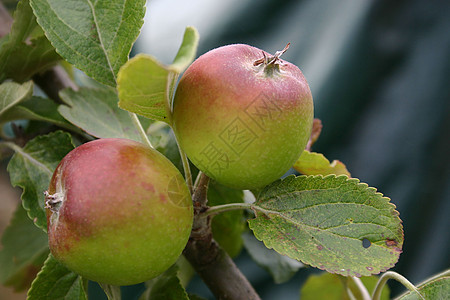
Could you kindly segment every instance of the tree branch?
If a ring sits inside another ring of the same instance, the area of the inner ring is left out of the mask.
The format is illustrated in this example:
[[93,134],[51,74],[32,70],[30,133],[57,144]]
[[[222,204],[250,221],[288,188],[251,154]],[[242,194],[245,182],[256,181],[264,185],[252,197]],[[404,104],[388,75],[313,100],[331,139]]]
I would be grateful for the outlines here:
[[184,254],[199,275],[207,285],[217,299],[255,300],[259,300],[260,298],[245,276],[240,271],[228,255],[212,238],[210,241],[200,240],[190,240],[184,252]]
[[185,256],[200,276],[210,289],[217,299],[256,300],[260,298],[246,277],[242,274],[228,254],[213,240],[211,228],[211,216],[205,217],[201,215],[209,208],[206,206],[207,200],[206,196],[208,187],[209,178],[202,172],[196,183],[196,188],[193,195],[194,211],[194,222],[193,227],[189,241],[184,251]]

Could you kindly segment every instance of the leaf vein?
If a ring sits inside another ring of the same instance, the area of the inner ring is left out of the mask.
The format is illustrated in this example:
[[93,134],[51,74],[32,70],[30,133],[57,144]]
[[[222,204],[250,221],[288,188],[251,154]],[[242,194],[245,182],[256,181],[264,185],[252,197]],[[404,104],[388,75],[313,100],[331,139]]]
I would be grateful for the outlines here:
[[91,1],[92,0],[87,0],[87,2],[91,8],[93,17],[94,19],[94,24],[96,28],[97,34],[98,35],[101,48],[103,51],[110,70],[113,76],[114,80],[115,82],[116,80],[116,75],[113,68],[111,64],[110,58],[108,55],[107,49],[105,47],[102,35],[100,29],[98,25],[97,17],[95,11],[95,9]]

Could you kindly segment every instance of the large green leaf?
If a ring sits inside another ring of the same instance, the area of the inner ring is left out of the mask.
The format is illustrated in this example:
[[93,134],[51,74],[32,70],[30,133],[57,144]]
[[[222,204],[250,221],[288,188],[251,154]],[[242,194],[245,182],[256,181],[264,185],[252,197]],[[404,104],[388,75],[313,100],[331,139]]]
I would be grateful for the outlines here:
[[249,233],[245,233],[243,236],[244,245],[251,258],[260,266],[269,272],[272,277],[277,284],[287,282],[299,269],[303,267],[303,264],[294,259],[288,257],[280,254],[272,249],[266,248],[263,243],[257,240],[253,235]]
[[69,134],[59,131],[43,136],[39,136],[28,142],[23,149],[15,145],[10,145],[16,152],[9,162],[7,169],[9,173],[12,186],[20,186],[23,190],[21,197],[23,205],[29,216],[34,222],[39,227],[46,231],[47,227],[46,218],[44,208],[45,203],[44,193],[48,188],[51,177],[55,168],[63,157],[74,148]]
[[[344,284],[346,279],[349,288],[357,300],[364,300],[359,290],[353,281],[335,274],[325,273],[311,275],[304,284],[301,289],[300,299],[305,300],[314,300],[318,299],[335,300],[351,300],[346,291]],[[360,278],[362,282],[371,295],[378,281],[378,277],[374,276]],[[389,296],[390,292],[388,287],[385,287],[381,295],[380,300],[389,300]]]
[[2,237],[2,248],[0,252],[0,282],[5,285],[13,286],[16,291],[28,288],[37,273],[48,255],[48,243],[47,236],[43,231],[36,227],[28,217],[26,212],[20,204],[12,218],[10,225],[5,230]]
[[118,77],[119,106],[124,109],[137,114],[156,120],[163,121],[169,124],[171,123],[171,101],[175,84],[180,73],[192,62],[195,57],[198,41],[198,33],[194,27],[187,27],[184,36],[182,44],[172,65],[166,66],[159,62],[156,58],[144,54],[140,54],[128,61],[120,70]]
[[32,80],[28,82],[23,84],[22,85],[14,82],[7,82],[0,84],[0,123],[3,123],[4,117],[3,115],[10,109],[21,102],[26,100],[30,98],[32,94],[33,90],[33,85]]
[[394,266],[400,255],[403,242],[403,229],[395,207],[386,197],[356,179],[350,179],[346,176],[338,176],[330,175],[325,177],[321,176],[302,176],[298,177],[290,176],[267,187],[259,194],[253,208],[257,217],[249,221],[249,225],[258,239],[264,242],[268,248],[272,248],[280,253],[326,271],[346,276],[367,276],[384,271]]
[[95,1],[87,0],[56,1],[46,0],[31,0],[30,2],[39,24],[43,29],[47,37],[61,56],[93,78],[102,83],[112,86],[116,86],[116,76],[120,68],[127,60],[132,46],[136,39],[143,24],[143,18],[145,14],[145,0],[99,0]]
[[43,267],[36,278],[33,282],[31,288],[28,292],[27,300],[55,300],[53,299],[87,300],[85,283],[81,277],[69,270],[50,255],[49,255]]
[[[100,138],[126,138],[138,141],[143,142],[138,130],[134,125],[130,114],[126,111],[119,108],[117,104],[119,100],[114,89],[106,87],[102,88],[82,88],[76,92],[71,89],[66,89],[60,92],[60,96],[67,105],[61,105],[58,110],[64,118],[93,136]],[[148,125],[148,120],[145,125]]]
[[5,41],[0,45],[0,82],[7,78],[11,78],[21,82],[26,80],[36,73],[42,71],[56,63],[60,58],[45,36],[41,35],[35,36],[28,42],[26,40],[35,28],[37,24],[28,0],[23,0],[18,3],[14,16],[14,21],[10,33],[5,37]]
[[[231,211],[225,212],[215,216],[212,220],[212,230],[214,239],[224,248],[231,257],[237,256],[240,252],[243,245],[242,234],[246,227],[243,212],[242,210]],[[216,182],[211,182],[208,189],[208,205],[212,206],[231,203],[240,203],[244,202],[244,194],[242,190],[236,190],[221,185]]]

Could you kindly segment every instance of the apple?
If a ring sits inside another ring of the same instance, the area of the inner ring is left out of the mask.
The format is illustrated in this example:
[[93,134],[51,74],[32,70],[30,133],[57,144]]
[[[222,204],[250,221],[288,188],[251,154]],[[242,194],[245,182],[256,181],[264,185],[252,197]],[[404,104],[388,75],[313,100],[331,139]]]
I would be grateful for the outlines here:
[[313,99],[307,82],[299,68],[288,62],[280,59],[280,55],[286,51],[289,45],[283,50],[278,52],[273,56],[268,53],[254,47],[242,44],[233,44],[214,49],[202,55],[192,63],[182,76],[175,93],[173,105],[173,128],[180,145],[194,165],[213,179],[222,184],[233,188],[244,189],[253,189],[262,187],[276,180],[289,170],[300,156],[306,145],[311,132],[313,120]]
[[155,150],[132,140],[110,138],[91,141],[76,148],[64,157],[54,172],[46,196],[49,245],[52,255],[69,269],[90,280],[113,285],[129,285],[139,283],[158,276],[172,265],[182,252],[189,238],[193,220],[193,208],[190,194],[182,176],[176,167],[165,157]]

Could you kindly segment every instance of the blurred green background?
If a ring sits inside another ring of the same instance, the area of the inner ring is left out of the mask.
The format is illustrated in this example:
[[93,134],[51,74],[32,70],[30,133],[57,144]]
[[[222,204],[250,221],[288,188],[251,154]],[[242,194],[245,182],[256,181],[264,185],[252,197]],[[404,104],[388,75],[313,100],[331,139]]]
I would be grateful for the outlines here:
[[[345,163],[353,176],[375,187],[394,202],[403,221],[405,236],[403,253],[394,269],[415,283],[450,266],[450,138],[450,1],[411,0],[407,1],[331,0],[261,0],[257,1],[243,0],[213,1],[208,0],[180,1],[153,0],[148,2],[146,22],[134,52],[147,52],[166,63],[170,63],[177,51],[185,26],[192,25],[198,28],[201,37],[198,55],[213,48],[232,43],[246,43],[272,53],[283,48],[289,41],[292,45],[282,58],[299,66],[310,84],[315,103],[315,116],[322,120],[324,127],[321,137],[312,150],[324,153],[330,160],[339,159]],[[302,269],[289,284],[274,285],[267,273],[252,264],[244,253],[237,262],[254,284],[263,299],[297,299],[302,281],[312,270]],[[398,284],[392,284],[393,296],[403,290]],[[204,292],[199,280],[189,287]]]

